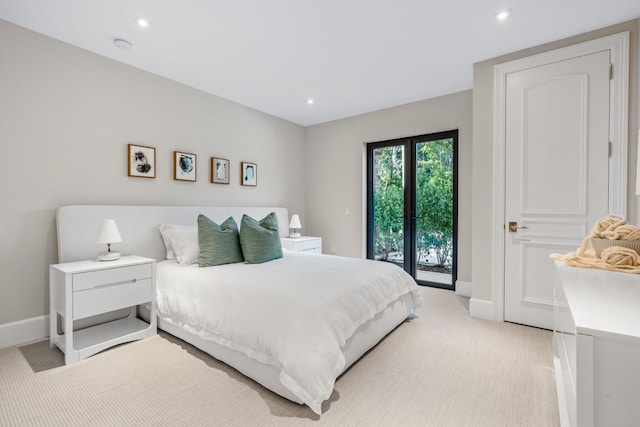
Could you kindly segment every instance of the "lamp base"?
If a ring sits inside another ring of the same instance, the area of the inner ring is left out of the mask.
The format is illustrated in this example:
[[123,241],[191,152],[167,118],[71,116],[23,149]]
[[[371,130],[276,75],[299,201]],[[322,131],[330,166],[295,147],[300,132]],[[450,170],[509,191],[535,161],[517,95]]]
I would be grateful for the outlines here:
[[101,252],[98,256],[98,260],[101,261],[111,261],[120,259],[121,256],[119,252]]
[[291,232],[289,235],[290,238],[300,238],[301,236],[302,235],[298,232]]

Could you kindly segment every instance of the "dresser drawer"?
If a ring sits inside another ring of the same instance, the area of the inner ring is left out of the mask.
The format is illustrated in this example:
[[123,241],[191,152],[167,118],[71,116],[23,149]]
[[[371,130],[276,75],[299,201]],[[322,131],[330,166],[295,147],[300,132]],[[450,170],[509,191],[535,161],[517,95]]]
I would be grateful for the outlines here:
[[73,292],[73,320],[79,319],[140,304],[151,301],[153,297],[153,287],[151,278],[137,280],[126,282],[110,285],[104,285],[90,289]]
[[152,274],[152,264],[142,264],[131,266],[77,273],[73,275],[73,292],[90,289],[107,285],[111,285],[136,280],[151,278]]

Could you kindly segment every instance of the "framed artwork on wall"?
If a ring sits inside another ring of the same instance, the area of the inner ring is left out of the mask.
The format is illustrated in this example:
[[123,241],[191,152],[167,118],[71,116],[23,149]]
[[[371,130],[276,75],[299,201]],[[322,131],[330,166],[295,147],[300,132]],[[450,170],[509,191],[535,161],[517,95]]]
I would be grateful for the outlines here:
[[196,182],[196,155],[194,154],[177,151],[174,151],[174,179],[177,180]]
[[127,154],[128,152],[128,176],[132,177],[155,178],[156,174],[156,166],[155,149],[156,148],[132,144],[128,144]]
[[257,186],[257,164],[248,162],[241,162],[241,185],[246,186]]
[[230,164],[229,160],[215,157],[211,157],[211,183],[229,184],[229,176],[230,172],[229,168]]

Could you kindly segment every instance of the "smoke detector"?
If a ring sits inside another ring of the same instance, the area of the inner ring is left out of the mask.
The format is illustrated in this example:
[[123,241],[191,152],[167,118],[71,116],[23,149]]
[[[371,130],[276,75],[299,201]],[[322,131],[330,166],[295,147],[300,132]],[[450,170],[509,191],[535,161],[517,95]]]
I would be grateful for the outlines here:
[[131,49],[133,45],[128,41],[124,39],[120,38],[114,38],[113,41],[114,45],[120,49],[125,50],[129,50]]

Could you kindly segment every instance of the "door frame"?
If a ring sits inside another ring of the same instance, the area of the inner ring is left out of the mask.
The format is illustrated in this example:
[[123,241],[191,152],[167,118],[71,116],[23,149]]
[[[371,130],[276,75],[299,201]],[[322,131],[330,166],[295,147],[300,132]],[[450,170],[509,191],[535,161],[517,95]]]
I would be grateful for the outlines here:
[[[414,231],[406,232],[415,229],[416,214],[415,210],[417,200],[412,191],[417,188],[417,177],[414,163],[416,156],[416,145],[419,143],[449,138],[453,139],[453,176],[452,189],[453,195],[452,206],[453,210],[452,237],[453,242],[452,259],[452,281],[450,285],[427,281],[418,283],[422,285],[446,289],[455,291],[457,278],[458,230],[458,186],[459,128],[449,130],[389,140],[365,143],[365,163],[364,168],[366,175],[364,197],[365,207],[364,211],[365,245],[364,252],[367,259],[373,259],[373,240],[374,233],[372,217],[373,213],[373,177],[372,172],[373,158],[373,149],[399,145],[403,146],[405,161],[403,166],[404,192],[404,208],[403,217],[405,234],[403,245],[405,264],[403,268],[408,273],[418,282],[415,260],[416,237]],[[408,163],[406,159],[413,159]]]
[[610,125],[609,132],[610,146],[609,169],[609,213],[616,213],[627,218],[627,180],[629,61],[629,31],[605,37],[531,56],[496,65],[494,69],[494,125],[493,154],[494,170],[492,242],[492,275],[493,279],[492,290],[493,320],[504,321],[505,268],[504,260],[505,250],[504,244],[505,234],[505,163],[506,141],[505,135],[506,97],[506,78],[508,74],[537,66],[560,61],[605,50],[611,50],[612,75],[610,81]]

